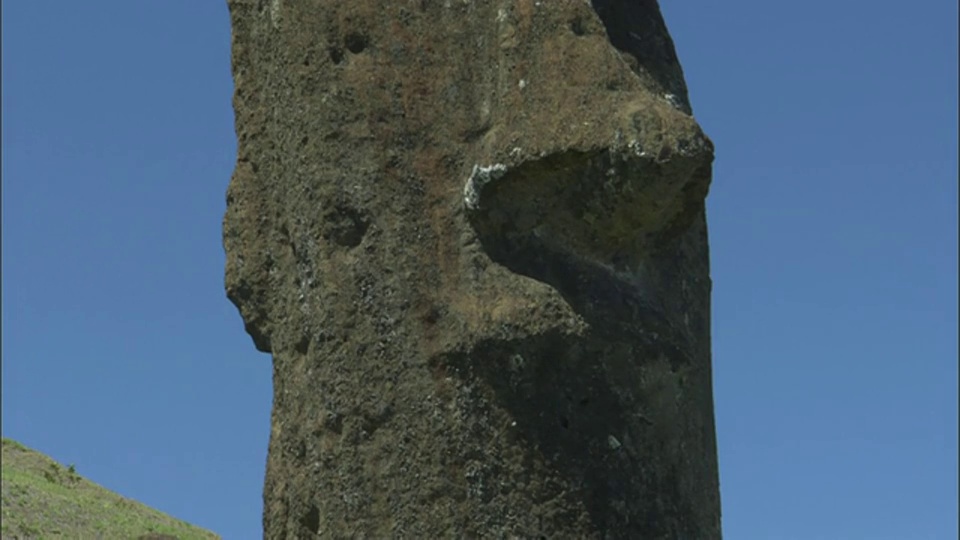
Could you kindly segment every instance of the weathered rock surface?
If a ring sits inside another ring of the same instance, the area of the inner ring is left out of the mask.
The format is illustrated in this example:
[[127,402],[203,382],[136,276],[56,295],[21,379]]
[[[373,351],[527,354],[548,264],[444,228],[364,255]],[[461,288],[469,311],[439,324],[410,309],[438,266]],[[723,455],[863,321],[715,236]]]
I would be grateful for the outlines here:
[[224,232],[227,295],[238,307],[257,349],[273,354],[275,391],[264,500],[265,537],[550,538],[720,538],[719,490],[712,401],[709,330],[710,287],[704,206],[714,149],[691,115],[682,73],[655,0],[460,0],[350,1],[230,0],[238,159],[228,193]]

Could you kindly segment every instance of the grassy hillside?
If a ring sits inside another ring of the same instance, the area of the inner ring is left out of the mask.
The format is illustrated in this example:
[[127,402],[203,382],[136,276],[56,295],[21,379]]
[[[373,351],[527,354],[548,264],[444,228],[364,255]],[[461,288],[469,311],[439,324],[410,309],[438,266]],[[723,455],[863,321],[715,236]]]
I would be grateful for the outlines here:
[[4,539],[24,538],[119,539],[133,539],[153,534],[152,538],[203,539],[218,539],[217,535],[195,527],[112,492],[81,477],[71,467],[67,467],[10,439],[2,439],[2,515],[0,519],[0,536]]

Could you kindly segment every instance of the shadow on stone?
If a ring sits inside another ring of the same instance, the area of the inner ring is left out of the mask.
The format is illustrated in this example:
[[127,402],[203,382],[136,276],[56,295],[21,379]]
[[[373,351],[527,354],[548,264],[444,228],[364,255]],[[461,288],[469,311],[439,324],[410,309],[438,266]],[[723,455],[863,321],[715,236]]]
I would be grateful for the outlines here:
[[[663,406],[662,396],[680,396],[684,373],[692,364],[689,338],[672,328],[669,315],[654,293],[664,294],[661,284],[648,284],[647,265],[665,265],[663,254],[687,205],[684,186],[671,186],[652,163],[617,164],[607,153],[571,153],[550,157],[506,173],[485,188],[469,217],[488,256],[497,264],[553,287],[589,328],[581,335],[559,333],[483,340],[472,349],[436,358],[435,362],[463,374],[466,381],[477,375],[489,384],[503,408],[511,415],[532,459],[541,459],[576,492],[567,494],[585,504],[596,529],[611,538],[697,537],[698,531],[685,521],[694,513],[677,477],[680,459],[666,450],[676,439],[677,406]],[[607,191],[600,183],[611,168],[618,174],[607,177]]]

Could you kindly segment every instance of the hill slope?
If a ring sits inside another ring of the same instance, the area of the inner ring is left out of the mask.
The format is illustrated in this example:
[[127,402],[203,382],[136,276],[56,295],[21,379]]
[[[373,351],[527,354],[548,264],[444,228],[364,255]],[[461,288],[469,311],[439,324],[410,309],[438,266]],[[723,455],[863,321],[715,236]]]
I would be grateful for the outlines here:
[[193,526],[134,501],[123,497],[81,477],[70,467],[64,467],[43,454],[29,449],[13,440],[3,438],[2,443],[2,513],[0,521],[2,539],[63,537],[68,538],[137,538],[218,539],[217,535]]

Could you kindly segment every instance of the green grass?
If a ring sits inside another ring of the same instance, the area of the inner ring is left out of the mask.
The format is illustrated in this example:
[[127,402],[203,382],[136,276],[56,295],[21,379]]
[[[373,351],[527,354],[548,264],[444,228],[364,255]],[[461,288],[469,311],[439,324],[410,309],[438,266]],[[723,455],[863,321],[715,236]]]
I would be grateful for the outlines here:
[[79,476],[71,465],[66,467],[39,453],[29,449],[15,441],[3,438],[2,443],[2,474],[0,532],[2,539],[35,539],[58,538],[83,539],[133,539],[149,534],[167,535],[181,540],[202,539],[218,539],[218,535],[190,525],[132,500],[125,498]]

